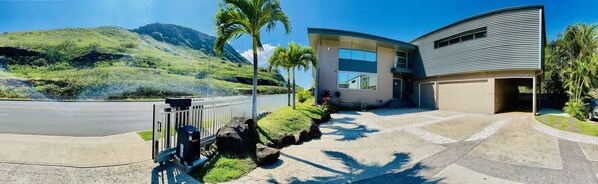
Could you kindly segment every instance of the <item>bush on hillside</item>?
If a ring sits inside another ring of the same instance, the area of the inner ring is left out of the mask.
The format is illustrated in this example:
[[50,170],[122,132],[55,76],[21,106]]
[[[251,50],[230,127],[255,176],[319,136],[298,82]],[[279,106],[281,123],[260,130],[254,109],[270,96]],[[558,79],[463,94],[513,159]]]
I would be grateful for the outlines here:
[[307,90],[303,90],[299,91],[296,95],[296,97],[300,103],[304,103],[305,101],[311,97],[311,93]]

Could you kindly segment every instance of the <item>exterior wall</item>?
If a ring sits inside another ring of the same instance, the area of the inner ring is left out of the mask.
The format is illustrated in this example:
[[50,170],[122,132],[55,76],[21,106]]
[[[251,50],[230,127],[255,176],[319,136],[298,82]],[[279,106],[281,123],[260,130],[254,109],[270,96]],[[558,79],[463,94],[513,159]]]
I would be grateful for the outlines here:
[[[383,104],[392,98],[393,88],[393,76],[389,69],[393,67],[394,49],[377,46],[377,89],[375,90],[338,89],[337,83],[338,79],[338,65],[339,61],[338,54],[339,45],[338,41],[328,40],[323,40],[321,44],[317,46],[320,68],[319,66],[318,87],[320,95],[325,89],[329,90],[333,95],[335,91],[340,91],[343,103],[356,103],[364,101],[369,105],[379,105],[381,100]],[[336,98],[331,99],[336,102]]]
[[[413,63],[415,73],[414,78],[423,78],[427,77],[463,73],[486,71],[517,70],[541,70],[541,46],[544,40],[542,36],[542,9],[538,8],[527,8],[500,12],[472,19],[447,28],[431,34],[412,42],[412,44],[418,45],[419,51],[415,58],[419,61]],[[470,40],[447,46],[434,49],[434,42],[460,33],[476,29],[486,27],[487,37],[478,39]]]
[[[488,95],[480,95],[476,96],[475,103],[483,104],[483,108],[478,111],[468,111],[471,112],[479,112],[491,114],[496,113],[495,97],[500,96],[503,92],[499,90],[497,95],[496,87],[500,87],[495,84],[497,79],[520,78],[529,78],[530,80],[535,76],[536,72],[535,70],[514,70],[512,71],[481,72],[475,73],[461,74],[430,77],[414,81],[414,93],[411,99],[417,105],[420,99],[419,98],[419,84],[434,83],[436,96],[435,96],[437,107],[443,99],[442,94],[442,84],[453,83],[462,83],[478,81],[487,81],[485,92]],[[461,93],[468,95],[468,88],[464,87]]]

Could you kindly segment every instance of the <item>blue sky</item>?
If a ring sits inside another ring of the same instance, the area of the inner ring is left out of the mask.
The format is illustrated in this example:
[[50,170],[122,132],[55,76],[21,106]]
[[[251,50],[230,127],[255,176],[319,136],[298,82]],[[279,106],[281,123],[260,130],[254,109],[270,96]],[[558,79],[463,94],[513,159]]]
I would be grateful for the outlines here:
[[[582,1],[560,0],[543,1],[533,0],[465,0],[443,1],[355,0],[282,0],[283,9],[291,19],[293,30],[292,34],[285,34],[281,26],[269,34],[262,34],[262,43],[267,44],[266,51],[260,56],[262,63],[274,46],[285,45],[291,41],[308,46],[307,27],[313,27],[341,29],[367,33],[405,41],[409,41],[435,29],[470,16],[500,8],[534,4],[545,4],[546,32],[551,41],[568,25],[579,22],[586,23],[598,23],[598,1],[594,0]],[[0,0],[0,32],[8,32],[28,30],[40,30],[73,27],[87,28],[101,26],[118,26],[130,29],[156,22],[177,24],[193,28],[214,36],[213,19],[217,6],[217,0],[171,0],[167,1],[143,0],[8,0]],[[241,53],[247,51],[251,45],[250,40],[245,36],[230,43]],[[310,87],[312,82],[311,73],[298,72],[297,81],[302,87]]]

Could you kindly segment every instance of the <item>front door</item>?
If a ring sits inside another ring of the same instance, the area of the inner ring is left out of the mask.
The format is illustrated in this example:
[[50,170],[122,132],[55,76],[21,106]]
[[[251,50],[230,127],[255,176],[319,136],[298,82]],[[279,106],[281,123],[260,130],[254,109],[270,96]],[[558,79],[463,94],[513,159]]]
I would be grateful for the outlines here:
[[394,79],[393,80],[393,98],[399,99],[402,98],[402,79],[396,78]]

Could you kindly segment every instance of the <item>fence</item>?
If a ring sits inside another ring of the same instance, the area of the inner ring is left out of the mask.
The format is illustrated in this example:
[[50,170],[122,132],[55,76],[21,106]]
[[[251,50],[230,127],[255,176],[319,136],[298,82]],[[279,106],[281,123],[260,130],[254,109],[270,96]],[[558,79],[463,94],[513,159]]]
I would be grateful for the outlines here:
[[[175,150],[177,138],[176,131],[180,126],[190,125],[196,128],[200,131],[200,139],[203,144],[213,141],[218,130],[222,127],[234,117],[251,117],[251,96],[235,96],[233,97],[226,97],[204,98],[192,99],[191,106],[187,107],[172,107],[168,104],[154,104],[153,111],[153,127],[152,150],[152,157],[154,161],[162,163],[167,160],[171,159],[171,155]],[[280,95],[270,95],[258,96],[258,113],[271,112],[283,107],[287,104],[287,94]]]

